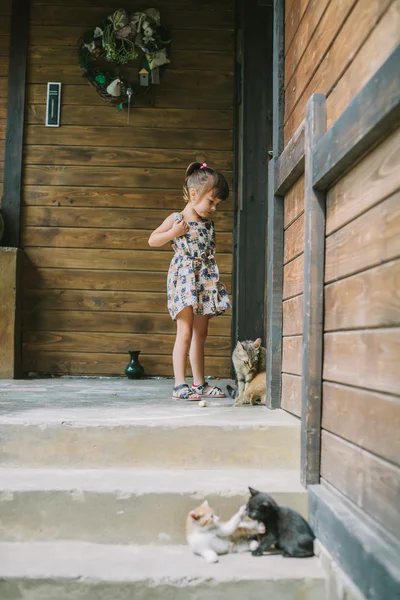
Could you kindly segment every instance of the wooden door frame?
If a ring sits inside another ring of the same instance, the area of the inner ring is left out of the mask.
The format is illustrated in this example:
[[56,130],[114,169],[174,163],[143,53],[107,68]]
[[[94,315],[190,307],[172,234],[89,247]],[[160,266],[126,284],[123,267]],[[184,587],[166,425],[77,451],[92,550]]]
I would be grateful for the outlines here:
[[266,230],[267,215],[268,154],[272,149],[272,21],[273,13],[271,3],[254,0],[236,0],[236,8],[235,81],[236,79],[234,126],[235,135],[234,222],[234,258],[232,292],[233,297],[232,346],[239,340],[265,337]]

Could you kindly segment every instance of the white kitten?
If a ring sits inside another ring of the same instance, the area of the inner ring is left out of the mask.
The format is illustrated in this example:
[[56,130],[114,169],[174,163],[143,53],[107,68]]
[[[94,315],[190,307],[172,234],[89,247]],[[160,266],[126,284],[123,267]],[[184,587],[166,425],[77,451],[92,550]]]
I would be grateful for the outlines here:
[[202,505],[190,512],[186,521],[186,539],[193,553],[202,556],[210,563],[218,562],[218,555],[256,550],[260,546],[258,542],[254,540],[250,541],[248,537],[253,535],[264,534],[266,529],[262,524],[242,521],[246,514],[246,505],[242,506],[230,520],[226,522],[222,522],[209,505],[206,500]]

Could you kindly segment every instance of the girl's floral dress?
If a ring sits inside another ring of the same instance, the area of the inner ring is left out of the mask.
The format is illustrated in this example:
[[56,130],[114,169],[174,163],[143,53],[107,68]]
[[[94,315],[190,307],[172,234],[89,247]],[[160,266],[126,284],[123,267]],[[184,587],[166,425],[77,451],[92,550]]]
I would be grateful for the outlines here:
[[[220,281],[218,267],[214,257],[216,248],[214,226],[213,222],[206,220],[198,222],[188,222],[189,230],[184,236],[173,239],[171,243],[175,253],[169,268],[167,288],[168,292],[168,310],[174,321],[179,312],[186,307],[192,306],[194,315],[217,315],[232,307],[224,284]],[[179,213],[174,213],[174,219],[178,220],[184,217]]]

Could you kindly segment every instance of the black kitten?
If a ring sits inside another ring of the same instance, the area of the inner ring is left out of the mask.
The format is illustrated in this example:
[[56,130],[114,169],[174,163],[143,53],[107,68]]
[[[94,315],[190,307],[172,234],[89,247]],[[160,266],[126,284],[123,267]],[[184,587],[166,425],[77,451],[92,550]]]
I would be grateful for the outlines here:
[[251,496],[247,504],[247,513],[250,518],[258,521],[264,524],[266,532],[258,548],[252,552],[252,556],[260,556],[274,545],[276,549],[281,550],[284,557],[310,557],[314,555],[313,546],[313,541],[315,537],[308,523],[295,511],[286,507],[280,507],[269,495],[250,488],[249,489]]

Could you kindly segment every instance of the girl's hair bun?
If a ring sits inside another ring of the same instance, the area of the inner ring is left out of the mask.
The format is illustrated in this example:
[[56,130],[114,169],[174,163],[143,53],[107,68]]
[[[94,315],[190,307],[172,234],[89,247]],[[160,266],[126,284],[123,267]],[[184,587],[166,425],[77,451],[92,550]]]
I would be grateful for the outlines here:
[[185,178],[187,181],[187,178],[191,176],[194,172],[200,170],[202,166],[204,163],[197,162],[193,162],[186,168]]

